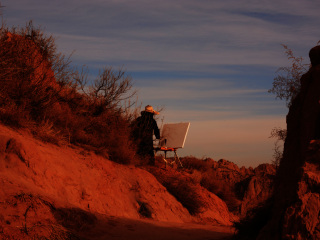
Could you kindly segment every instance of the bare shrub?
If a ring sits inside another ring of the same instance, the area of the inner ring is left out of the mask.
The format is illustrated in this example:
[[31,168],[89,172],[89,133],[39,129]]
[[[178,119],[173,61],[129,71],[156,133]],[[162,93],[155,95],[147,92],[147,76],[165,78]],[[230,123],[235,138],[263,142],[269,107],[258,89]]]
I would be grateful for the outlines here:
[[32,133],[43,141],[59,144],[76,144],[94,151],[116,162],[124,164],[135,163],[135,147],[130,138],[130,122],[129,105],[122,106],[123,101],[129,100],[136,93],[132,89],[132,79],[121,70],[115,71],[110,67],[105,69],[99,75],[93,85],[86,86],[87,76],[85,70],[78,71],[70,68],[70,59],[57,52],[53,37],[44,35],[43,30],[34,28],[31,21],[25,28],[18,29],[2,27],[0,33],[0,122],[15,127],[29,128]]
[[273,157],[272,163],[278,168],[283,157],[283,145],[287,135],[287,131],[288,130],[277,127],[276,127],[272,129],[271,134],[269,138],[276,138],[276,140],[274,144],[274,148]]
[[197,170],[203,172],[204,172],[210,169],[213,165],[213,163],[211,159],[199,159],[195,157],[191,156],[189,156],[181,158],[181,160],[183,163],[184,168],[191,170]]
[[[95,115],[99,115],[106,109],[113,109],[120,106],[125,101],[131,99],[136,93],[136,91],[132,90],[132,78],[124,73],[120,68],[117,72],[111,67],[106,67],[103,71],[99,73],[99,76],[95,79],[93,84],[87,87],[87,79],[85,74],[77,77],[77,82],[81,90],[90,102],[95,106],[94,113]],[[125,107],[127,108],[131,106],[135,103],[133,102],[128,106]]]
[[309,69],[310,65],[305,63],[303,58],[294,56],[293,51],[285,45],[282,45],[288,58],[291,62],[291,66],[287,67],[281,67],[277,70],[278,74],[274,79],[272,88],[267,91],[270,93],[276,94],[276,98],[286,101],[288,107],[290,106],[294,98],[296,97],[300,90],[300,80],[302,75]]
[[37,125],[34,126],[31,131],[32,131],[34,135],[38,137],[40,140],[58,145],[65,145],[66,141],[66,140],[60,133],[60,131],[56,130],[54,127],[53,123],[48,120],[44,120],[41,124]]
[[22,127],[23,128],[29,128],[31,124],[32,125],[33,125],[33,121],[31,120],[29,115],[27,111],[26,112],[24,108],[16,106],[14,103],[8,101],[6,105],[4,105],[0,106],[0,121],[5,124],[11,127],[18,128]]

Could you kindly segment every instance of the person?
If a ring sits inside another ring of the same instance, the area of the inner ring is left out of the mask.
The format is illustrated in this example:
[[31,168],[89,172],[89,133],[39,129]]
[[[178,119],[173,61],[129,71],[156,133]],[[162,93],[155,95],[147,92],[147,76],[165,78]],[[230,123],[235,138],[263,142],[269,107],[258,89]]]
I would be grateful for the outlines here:
[[138,150],[137,148],[137,153],[139,156],[148,160],[150,165],[154,165],[155,163],[155,156],[153,146],[153,136],[154,134],[157,139],[160,139],[160,132],[155,119],[154,120],[154,115],[158,115],[160,113],[156,111],[155,111],[152,106],[148,105],[145,108],[145,110],[141,112],[141,116],[136,119],[133,124],[133,137],[137,144]]

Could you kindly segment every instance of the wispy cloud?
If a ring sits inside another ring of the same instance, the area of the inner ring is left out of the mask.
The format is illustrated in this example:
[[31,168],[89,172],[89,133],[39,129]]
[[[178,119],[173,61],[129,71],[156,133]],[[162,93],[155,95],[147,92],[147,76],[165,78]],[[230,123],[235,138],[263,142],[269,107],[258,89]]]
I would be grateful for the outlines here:
[[218,99],[228,97],[233,99],[238,98],[254,96],[261,96],[261,94],[264,94],[268,91],[265,89],[248,89],[228,88],[224,88],[216,89],[208,85],[207,90],[205,87],[193,86],[187,83],[184,86],[183,83],[179,84],[170,84],[168,82],[160,86],[150,87],[141,87],[139,91],[140,91],[146,100],[160,100],[164,98],[164,95],[166,100],[173,101],[178,99],[182,99],[186,101],[191,100]]
[[[270,1],[262,1],[262,3],[247,1],[225,1],[221,2],[213,1],[166,1],[147,3],[143,1],[85,1],[54,1],[42,5],[39,0],[30,1],[27,7],[22,0],[4,2],[7,6],[5,13],[9,12],[12,5],[17,14],[21,14],[27,19],[34,19],[36,24],[46,23],[46,28],[60,37],[59,44],[62,49],[71,51],[75,49],[75,59],[81,61],[85,59],[99,61],[122,61],[126,63],[132,61],[157,62],[167,62],[166,66],[184,63],[186,70],[190,65],[217,64],[257,64],[277,66],[285,60],[279,52],[281,43],[289,43],[300,50],[301,46],[307,48],[316,43],[318,30],[304,31],[306,25],[313,22],[319,22],[319,16],[315,10],[320,5],[315,2],[281,1],[274,4]],[[297,35],[297,31],[304,32]]]
[[[239,1],[235,0],[216,1],[200,0],[138,0],[134,1],[124,0],[57,0],[53,1],[31,0],[4,0],[0,2],[6,7],[2,9],[3,16],[8,25],[24,26],[27,21],[33,20],[35,25],[41,25],[47,33],[53,34],[57,39],[58,50],[67,55],[75,51],[71,58],[75,65],[87,65],[93,76],[107,64],[117,68],[122,66],[127,73],[133,76],[135,84],[139,91],[139,100],[146,104],[165,106],[165,119],[171,121],[193,121],[190,130],[191,142],[186,148],[201,155],[200,150],[206,155],[214,154],[231,160],[259,158],[259,151],[261,156],[256,162],[266,161],[270,149],[269,142],[263,147],[265,136],[276,123],[272,119],[283,120],[287,110],[284,103],[275,102],[267,92],[271,85],[277,67],[289,65],[280,44],[286,44],[295,51],[296,55],[306,57],[310,48],[320,39],[319,21],[320,1],[280,0],[276,2],[271,0],[252,1],[248,0]],[[206,129],[213,129],[208,139]]]

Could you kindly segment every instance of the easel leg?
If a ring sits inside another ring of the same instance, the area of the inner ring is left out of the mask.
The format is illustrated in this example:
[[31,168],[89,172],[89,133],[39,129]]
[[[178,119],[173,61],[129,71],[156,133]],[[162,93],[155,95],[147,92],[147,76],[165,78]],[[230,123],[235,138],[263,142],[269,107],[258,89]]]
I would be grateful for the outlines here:
[[168,152],[164,151],[165,157],[164,161],[165,159],[165,169],[167,166],[167,153]]
[[176,149],[174,152],[175,155],[175,159],[177,159],[181,167],[182,169],[183,167],[183,166],[180,160],[180,159],[177,154]]

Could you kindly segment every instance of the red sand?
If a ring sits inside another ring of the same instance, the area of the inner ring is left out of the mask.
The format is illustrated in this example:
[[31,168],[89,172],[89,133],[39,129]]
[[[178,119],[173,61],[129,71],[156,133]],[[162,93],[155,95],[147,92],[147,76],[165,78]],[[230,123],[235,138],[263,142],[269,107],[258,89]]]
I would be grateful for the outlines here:
[[[64,234],[72,233],[85,239],[150,239],[154,240],[171,239],[222,239],[233,236],[232,222],[232,215],[228,211],[224,202],[213,194],[207,195],[207,199],[215,203],[198,216],[191,216],[187,210],[147,171],[131,166],[124,166],[109,161],[92,153],[86,152],[79,148],[59,147],[51,144],[47,144],[35,139],[29,134],[25,132],[17,132],[0,125],[0,239],[36,239],[42,236],[52,239],[53,235],[65,240]],[[148,220],[143,219],[139,213],[139,203],[148,203],[152,210],[152,219]],[[63,217],[59,219],[58,215],[60,209]]]

